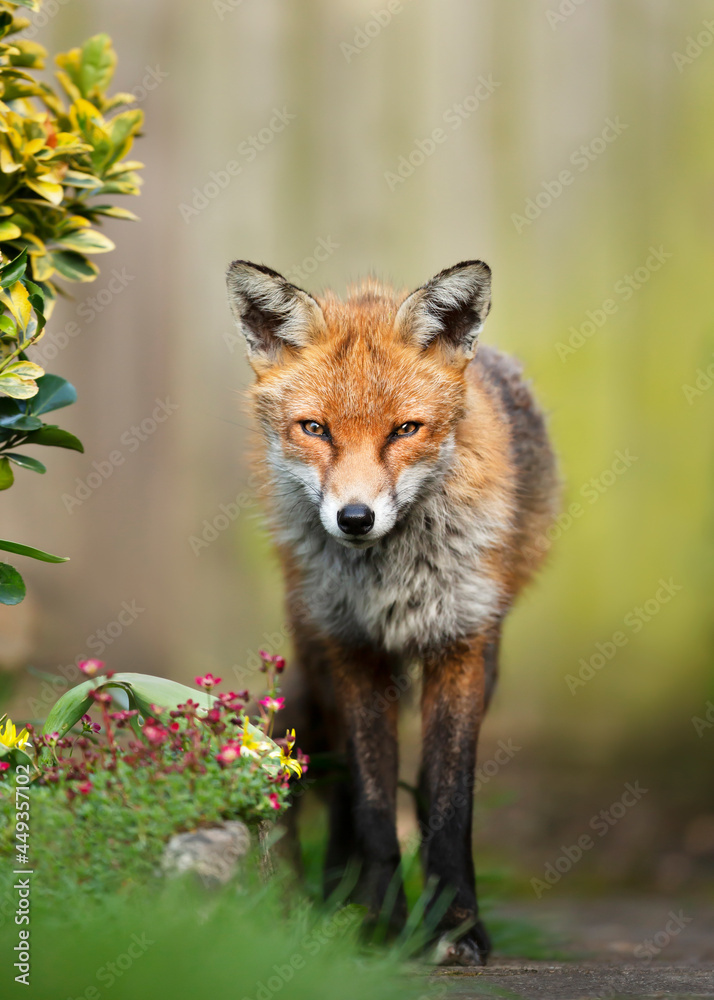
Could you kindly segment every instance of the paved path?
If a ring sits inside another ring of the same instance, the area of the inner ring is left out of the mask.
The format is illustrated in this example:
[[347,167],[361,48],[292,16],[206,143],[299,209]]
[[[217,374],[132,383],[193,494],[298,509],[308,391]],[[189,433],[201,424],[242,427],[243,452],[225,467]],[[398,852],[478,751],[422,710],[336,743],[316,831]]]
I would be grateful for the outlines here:
[[564,961],[531,961],[494,955],[491,963],[485,970],[445,969],[432,974],[432,982],[444,989],[445,999],[486,996],[554,1000],[673,997],[681,998],[714,997],[714,903],[657,898],[632,898],[589,901],[560,901],[548,899],[499,908],[503,916],[525,920],[542,928]]

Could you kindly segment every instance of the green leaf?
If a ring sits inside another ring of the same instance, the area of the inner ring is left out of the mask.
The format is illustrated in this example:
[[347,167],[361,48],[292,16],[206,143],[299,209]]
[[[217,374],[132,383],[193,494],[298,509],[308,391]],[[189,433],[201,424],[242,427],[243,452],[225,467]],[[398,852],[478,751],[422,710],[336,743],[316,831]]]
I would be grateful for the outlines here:
[[6,315],[0,315],[0,332],[5,336],[13,338],[17,338],[17,330],[13,321]]
[[8,220],[0,221],[0,240],[5,241],[13,240],[19,238],[22,234],[22,230],[14,223]]
[[36,395],[38,390],[36,382],[30,378],[25,378],[9,373],[0,373],[0,392],[17,399],[28,399]]
[[92,189],[101,187],[102,183],[101,179],[85,172],[74,170],[68,170],[63,177],[63,184],[70,187],[86,189]]
[[41,429],[30,432],[22,442],[23,446],[33,444],[58,447],[70,449],[83,453],[84,449],[80,440],[69,432],[65,431],[54,425],[45,425]]
[[57,732],[62,736],[71,729],[92,706],[95,702],[89,693],[96,685],[90,680],[76,686],[63,694],[50,711],[42,729],[42,734],[46,735],[50,733]]
[[0,428],[8,428],[14,431],[33,431],[43,426],[39,418],[27,415],[27,404],[7,397],[0,397]]
[[81,60],[80,77],[78,83],[84,97],[88,97],[94,90],[104,94],[111,81],[116,63],[116,55],[113,49],[111,41],[107,34],[98,34],[87,41],[81,49]]
[[56,239],[54,244],[79,253],[98,253],[107,252],[115,249],[115,244],[101,232],[88,228],[76,230]]
[[60,563],[69,561],[69,557],[61,557],[53,555],[37,548],[18,543],[0,539],[0,550],[11,552],[15,554],[21,555],[41,561],[52,563]]
[[56,251],[47,255],[52,265],[63,277],[73,281],[93,281],[99,273],[97,266],[87,260],[81,255],[72,251]]
[[139,217],[130,210],[115,206],[103,205],[99,206],[91,206],[91,213],[99,215],[103,215],[114,218],[122,219],[130,221],[139,221]]
[[[217,700],[214,696],[171,680],[151,675],[132,673],[115,673],[111,679],[104,681],[100,677],[84,682],[66,692],[52,708],[43,726],[43,734],[56,731],[63,735],[80,720],[94,700],[87,693],[93,688],[107,690],[113,687],[125,689],[140,710],[146,717],[154,714],[153,705],[162,710],[171,710],[191,699],[199,704],[199,712],[205,712]],[[276,747],[275,742],[265,736],[261,730],[249,723],[248,730],[257,738]]]
[[61,408],[76,402],[77,396],[75,388],[66,380],[54,374],[48,374],[37,379],[38,393],[28,405],[31,413],[37,415]]
[[[46,473],[46,468],[43,463],[31,457],[15,453],[5,453],[5,457],[15,464],[26,469],[42,474]],[[0,548],[2,548],[1,543]]]
[[24,599],[26,592],[26,588],[23,580],[19,572],[8,564],[0,563],[0,604],[9,605],[15,605],[20,603]]
[[14,284],[24,274],[27,263],[27,250],[25,248],[18,256],[8,263],[4,265],[0,271],[0,288],[4,288]]
[[0,491],[10,488],[14,482],[14,474],[11,465],[6,457],[0,457]]
[[[7,416],[0,416],[0,427],[7,428],[19,431],[27,431],[31,432],[42,427],[42,422],[39,418],[32,416],[23,414],[19,414],[13,417]],[[5,402],[9,402],[9,400],[0,399],[0,405]]]

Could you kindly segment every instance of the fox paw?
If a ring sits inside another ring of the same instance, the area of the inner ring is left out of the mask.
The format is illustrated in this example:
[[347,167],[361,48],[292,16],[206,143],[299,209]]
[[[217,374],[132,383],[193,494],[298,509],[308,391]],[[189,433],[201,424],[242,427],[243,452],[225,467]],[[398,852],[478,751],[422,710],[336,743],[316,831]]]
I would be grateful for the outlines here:
[[483,924],[479,921],[461,937],[454,941],[452,936],[446,933],[438,940],[434,952],[433,960],[435,964],[443,966],[485,966],[491,949],[490,940]]

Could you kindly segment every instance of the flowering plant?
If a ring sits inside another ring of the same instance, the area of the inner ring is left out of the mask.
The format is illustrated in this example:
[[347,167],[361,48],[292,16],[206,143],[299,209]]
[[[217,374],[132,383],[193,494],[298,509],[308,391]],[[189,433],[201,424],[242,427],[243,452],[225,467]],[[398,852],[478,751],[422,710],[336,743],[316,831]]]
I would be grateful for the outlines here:
[[[58,853],[80,881],[102,892],[123,885],[127,878],[143,882],[158,869],[165,844],[172,835],[238,818],[250,826],[278,817],[288,805],[290,776],[301,777],[309,760],[295,748],[295,731],[276,741],[271,736],[276,708],[261,705],[252,719],[248,711],[249,691],[214,692],[221,680],[209,674],[196,678],[196,689],[147,675],[100,673],[104,665],[94,660],[79,665],[89,679],[63,695],[53,708],[40,734],[28,725],[21,744],[12,726],[12,745],[32,762],[34,774],[30,794],[37,819],[32,836],[33,865],[44,870],[42,891],[57,891],[61,880]],[[268,676],[268,698],[282,705],[277,686],[278,659],[263,655],[263,667]],[[0,814],[13,803],[6,771],[0,773]],[[9,831],[5,842],[0,834],[0,853],[12,850]]]

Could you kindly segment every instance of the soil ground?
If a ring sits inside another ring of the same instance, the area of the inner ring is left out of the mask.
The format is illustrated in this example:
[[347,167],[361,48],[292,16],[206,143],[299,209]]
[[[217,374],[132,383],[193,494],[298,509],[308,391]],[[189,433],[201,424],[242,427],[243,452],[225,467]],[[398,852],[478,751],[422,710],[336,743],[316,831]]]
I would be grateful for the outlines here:
[[[682,903],[666,899],[646,897],[599,900],[541,901],[501,907],[498,915],[531,922],[545,931],[564,961],[523,961],[494,954],[486,969],[440,969],[430,976],[432,983],[444,988],[444,999],[490,996],[547,1000],[568,1000],[671,997],[681,998],[714,997],[714,906],[703,901]],[[660,946],[657,953],[648,959],[646,953]]]

